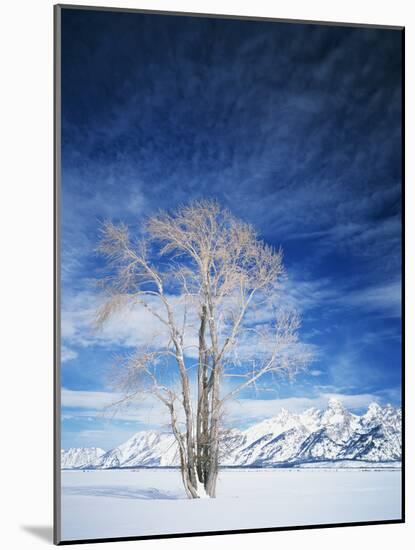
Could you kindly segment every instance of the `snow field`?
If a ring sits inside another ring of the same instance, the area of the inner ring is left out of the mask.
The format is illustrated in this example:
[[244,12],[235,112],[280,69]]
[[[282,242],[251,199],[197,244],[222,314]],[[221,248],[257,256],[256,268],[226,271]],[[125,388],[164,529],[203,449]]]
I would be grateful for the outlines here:
[[401,471],[319,470],[307,469],[301,470],[280,469],[268,470],[221,470],[216,499],[188,500],[185,496],[178,469],[140,469],[138,470],[62,471],[62,540],[70,540],[211,531],[246,529],[400,519],[401,513]]

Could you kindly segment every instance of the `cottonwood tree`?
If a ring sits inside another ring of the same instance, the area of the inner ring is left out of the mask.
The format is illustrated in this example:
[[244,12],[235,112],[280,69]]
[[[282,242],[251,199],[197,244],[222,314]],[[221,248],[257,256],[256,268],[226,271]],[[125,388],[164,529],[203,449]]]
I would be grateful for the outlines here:
[[129,401],[149,392],[168,409],[171,429],[177,443],[184,487],[188,497],[215,496],[220,455],[221,421],[228,402],[242,392],[263,380],[268,387],[277,375],[294,376],[311,359],[296,337],[300,323],[298,315],[277,308],[284,298],[281,283],[285,275],[281,250],[276,250],[260,239],[252,226],[238,219],[214,201],[202,200],[180,207],[173,212],[161,212],[147,219],[135,237],[124,224],[104,223],[98,251],[105,256],[108,273],[100,280],[106,294],[105,302],[98,312],[98,322],[102,324],[117,311],[132,307],[143,307],[155,320],[160,328],[151,339],[126,357],[120,364],[122,401]]

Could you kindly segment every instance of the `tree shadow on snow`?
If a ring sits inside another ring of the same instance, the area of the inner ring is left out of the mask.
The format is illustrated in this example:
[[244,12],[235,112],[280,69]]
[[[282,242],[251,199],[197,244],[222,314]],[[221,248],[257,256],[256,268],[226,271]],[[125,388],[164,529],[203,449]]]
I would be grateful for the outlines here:
[[169,492],[162,492],[155,488],[143,489],[113,486],[101,487],[79,486],[81,487],[66,487],[62,489],[63,494],[68,495],[90,496],[107,497],[127,499],[152,500],[175,500],[184,498],[181,495]]

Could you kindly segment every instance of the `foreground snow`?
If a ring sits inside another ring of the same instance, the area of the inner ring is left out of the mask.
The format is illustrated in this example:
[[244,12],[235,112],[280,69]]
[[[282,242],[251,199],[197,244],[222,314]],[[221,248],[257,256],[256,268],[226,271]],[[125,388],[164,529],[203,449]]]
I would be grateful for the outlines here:
[[401,513],[401,474],[400,470],[384,471],[291,469],[263,470],[225,470],[220,473],[217,499],[186,500],[181,484],[179,471],[172,469],[143,469],[139,470],[62,471],[62,540],[69,540],[224,530],[250,529],[272,527],[400,519]]

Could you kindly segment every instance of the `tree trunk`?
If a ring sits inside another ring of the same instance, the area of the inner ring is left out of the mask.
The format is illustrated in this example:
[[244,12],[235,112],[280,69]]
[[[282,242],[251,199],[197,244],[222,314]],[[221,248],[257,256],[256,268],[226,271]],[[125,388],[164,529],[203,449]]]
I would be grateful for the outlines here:
[[208,442],[207,448],[209,456],[206,465],[206,475],[204,480],[204,484],[207,495],[213,499],[216,495],[216,488],[219,465],[219,441],[220,409],[220,398],[219,400],[221,372],[222,367],[219,355],[219,351],[217,330],[214,313],[214,304],[210,287],[209,271],[206,275],[206,301],[208,322],[211,345],[211,356],[212,366],[209,378],[207,382],[207,391],[211,393],[209,394],[210,401],[207,416],[209,421]]
[[[193,488],[198,488],[198,481],[196,469],[195,450],[195,443],[193,433],[194,428],[193,423],[193,416],[192,405],[190,397],[190,390],[189,381],[185,366],[182,345],[179,341],[176,333],[173,333],[173,340],[176,350],[176,358],[178,365],[181,378],[182,388],[182,403],[185,416],[186,429],[185,436],[185,448],[183,452],[183,460],[181,465],[185,482],[188,486],[193,498],[197,498],[197,492],[193,496]],[[180,433],[180,438],[182,437]]]
[[187,433],[184,442],[184,437],[177,427],[177,418],[173,403],[173,402],[168,405],[170,413],[172,430],[178,445],[180,461],[180,467],[182,479],[185,491],[188,498],[199,498],[197,477],[194,465],[189,460],[189,454],[192,458],[193,453],[189,451],[189,434]]
[[211,444],[211,448],[209,464],[209,468],[206,479],[205,484],[205,489],[208,496],[212,498],[216,497],[216,488],[218,473],[219,463],[218,459],[219,455],[218,442],[212,440]]
[[184,461],[181,465],[181,469],[183,484],[188,498],[200,498],[197,481],[195,485],[192,481],[192,478],[196,480],[196,473],[197,472],[193,471],[193,475],[190,475],[190,468],[188,464]]
[[219,386],[221,370],[221,365],[217,363],[214,366],[212,373],[213,374],[211,396],[210,424],[209,437],[209,451],[208,474],[205,483],[205,488],[208,495],[213,498],[216,496],[216,488],[219,465],[219,439],[220,417],[221,412],[219,396]]
[[199,334],[199,353],[198,376],[198,398],[196,422],[197,471],[199,482],[205,486],[207,478],[207,474],[209,447],[209,407],[208,384],[208,376],[207,376],[209,357],[206,344],[205,336],[206,328],[207,310],[205,305],[202,306]]

